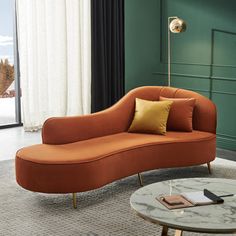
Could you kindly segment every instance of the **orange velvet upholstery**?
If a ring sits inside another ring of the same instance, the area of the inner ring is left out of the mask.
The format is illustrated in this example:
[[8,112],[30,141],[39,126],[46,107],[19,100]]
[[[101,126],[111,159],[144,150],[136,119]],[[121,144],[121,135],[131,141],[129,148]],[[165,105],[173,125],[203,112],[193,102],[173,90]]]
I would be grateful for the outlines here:
[[[216,139],[216,112],[215,105],[208,99],[196,93],[186,90],[167,87],[149,86],[135,89],[131,91],[112,107],[103,111],[89,115],[76,117],[49,118],[44,124],[42,132],[43,144],[35,145],[20,149],[16,155],[16,177],[18,184],[29,190],[33,191],[49,193],[67,193],[85,191],[97,188],[118,179],[147,170],[170,167],[178,167],[196,165],[207,163],[215,159]],[[129,133],[127,131],[133,118],[135,102],[135,98],[139,98],[149,100],[159,100],[160,96],[175,98],[196,98],[196,104],[193,114],[193,132],[177,132],[169,131],[164,135],[141,134]]]
[[169,130],[182,131],[187,131],[191,132],[192,130],[192,121],[193,111],[195,104],[195,99],[193,98],[169,98],[161,97],[160,95],[160,101],[173,101],[168,118],[168,125],[167,129]]

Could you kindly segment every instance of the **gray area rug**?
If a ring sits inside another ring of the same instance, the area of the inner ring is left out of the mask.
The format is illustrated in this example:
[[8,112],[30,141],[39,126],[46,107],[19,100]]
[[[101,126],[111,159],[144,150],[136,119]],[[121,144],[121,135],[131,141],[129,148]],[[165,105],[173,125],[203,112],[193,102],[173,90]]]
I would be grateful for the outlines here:
[[[38,236],[45,235],[49,236],[53,235],[60,236],[119,236],[126,236],[130,235],[141,236],[155,236],[160,235],[161,227],[157,225],[147,222],[140,218],[130,209],[129,200],[131,194],[139,188],[137,176],[132,176],[115,182],[96,190],[78,194],[78,209],[72,209],[72,195],[56,195],[33,193],[25,190],[18,186],[15,181],[14,166],[14,160],[0,162],[0,236]],[[197,177],[209,177],[206,165],[188,168],[184,168],[157,170],[149,172],[143,173],[144,185],[165,180],[180,178]],[[211,177],[228,178],[236,179],[236,164],[231,164],[226,161],[218,159],[213,164],[213,173]],[[183,234],[187,236],[208,235],[187,232]],[[170,235],[174,235],[174,231],[170,229]]]

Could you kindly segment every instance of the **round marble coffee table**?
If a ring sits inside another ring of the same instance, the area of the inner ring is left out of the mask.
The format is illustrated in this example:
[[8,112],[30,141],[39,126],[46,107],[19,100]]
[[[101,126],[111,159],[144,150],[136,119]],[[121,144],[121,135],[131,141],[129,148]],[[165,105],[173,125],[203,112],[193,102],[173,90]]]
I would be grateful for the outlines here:
[[199,191],[205,188],[213,192],[217,195],[236,194],[236,180],[223,179],[217,178],[190,178],[188,179],[180,179],[160,182],[148,185],[139,189],[133,193],[130,199],[130,203],[133,210],[141,217],[146,220],[163,226],[162,232],[161,236],[168,235],[168,228],[172,228],[176,230],[175,235],[181,236],[183,231],[187,231],[207,233],[236,233],[236,195],[229,197],[224,197],[224,204],[219,204],[187,208],[175,210],[169,210],[155,198],[161,195],[177,194],[183,192]]

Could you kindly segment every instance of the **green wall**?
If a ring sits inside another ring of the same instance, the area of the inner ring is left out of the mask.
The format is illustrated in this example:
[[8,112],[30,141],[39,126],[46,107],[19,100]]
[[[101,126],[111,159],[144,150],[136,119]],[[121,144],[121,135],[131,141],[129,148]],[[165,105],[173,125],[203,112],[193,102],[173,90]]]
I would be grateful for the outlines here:
[[154,73],[157,69],[158,62],[157,58],[159,57],[160,49],[157,45],[161,44],[159,34],[160,30],[160,26],[157,22],[159,21],[159,15],[157,14],[160,4],[157,0],[125,0],[125,81],[126,91],[127,91],[135,87],[149,84],[153,85],[157,84]]
[[160,0],[125,0],[125,69],[126,89],[127,91],[135,87],[143,85],[165,85],[167,81],[167,20],[168,16],[178,16],[187,22],[187,31],[181,34],[171,34],[171,40],[172,50],[171,54],[172,68],[172,86],[182,88],[189,89],[200,93],[212,99],[217,106],[218,112],[217,145],[222,148],[236,150],[236,28],[235,24],[236,20],[236,0]]

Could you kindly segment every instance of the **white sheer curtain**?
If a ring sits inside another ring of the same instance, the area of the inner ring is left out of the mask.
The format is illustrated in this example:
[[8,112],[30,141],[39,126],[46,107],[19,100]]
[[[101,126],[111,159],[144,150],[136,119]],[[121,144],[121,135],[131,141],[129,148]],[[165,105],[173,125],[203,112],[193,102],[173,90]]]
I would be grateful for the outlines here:
[[54,116],[61,116],[85,114],[90,112],[91,74],[91,53],[90,0],[17,0],[18,39],[19,49],[20,70],[21,88],[22,88],[23,120],[25,130],[36,130],[42,127],[43,122],[49,117]]

